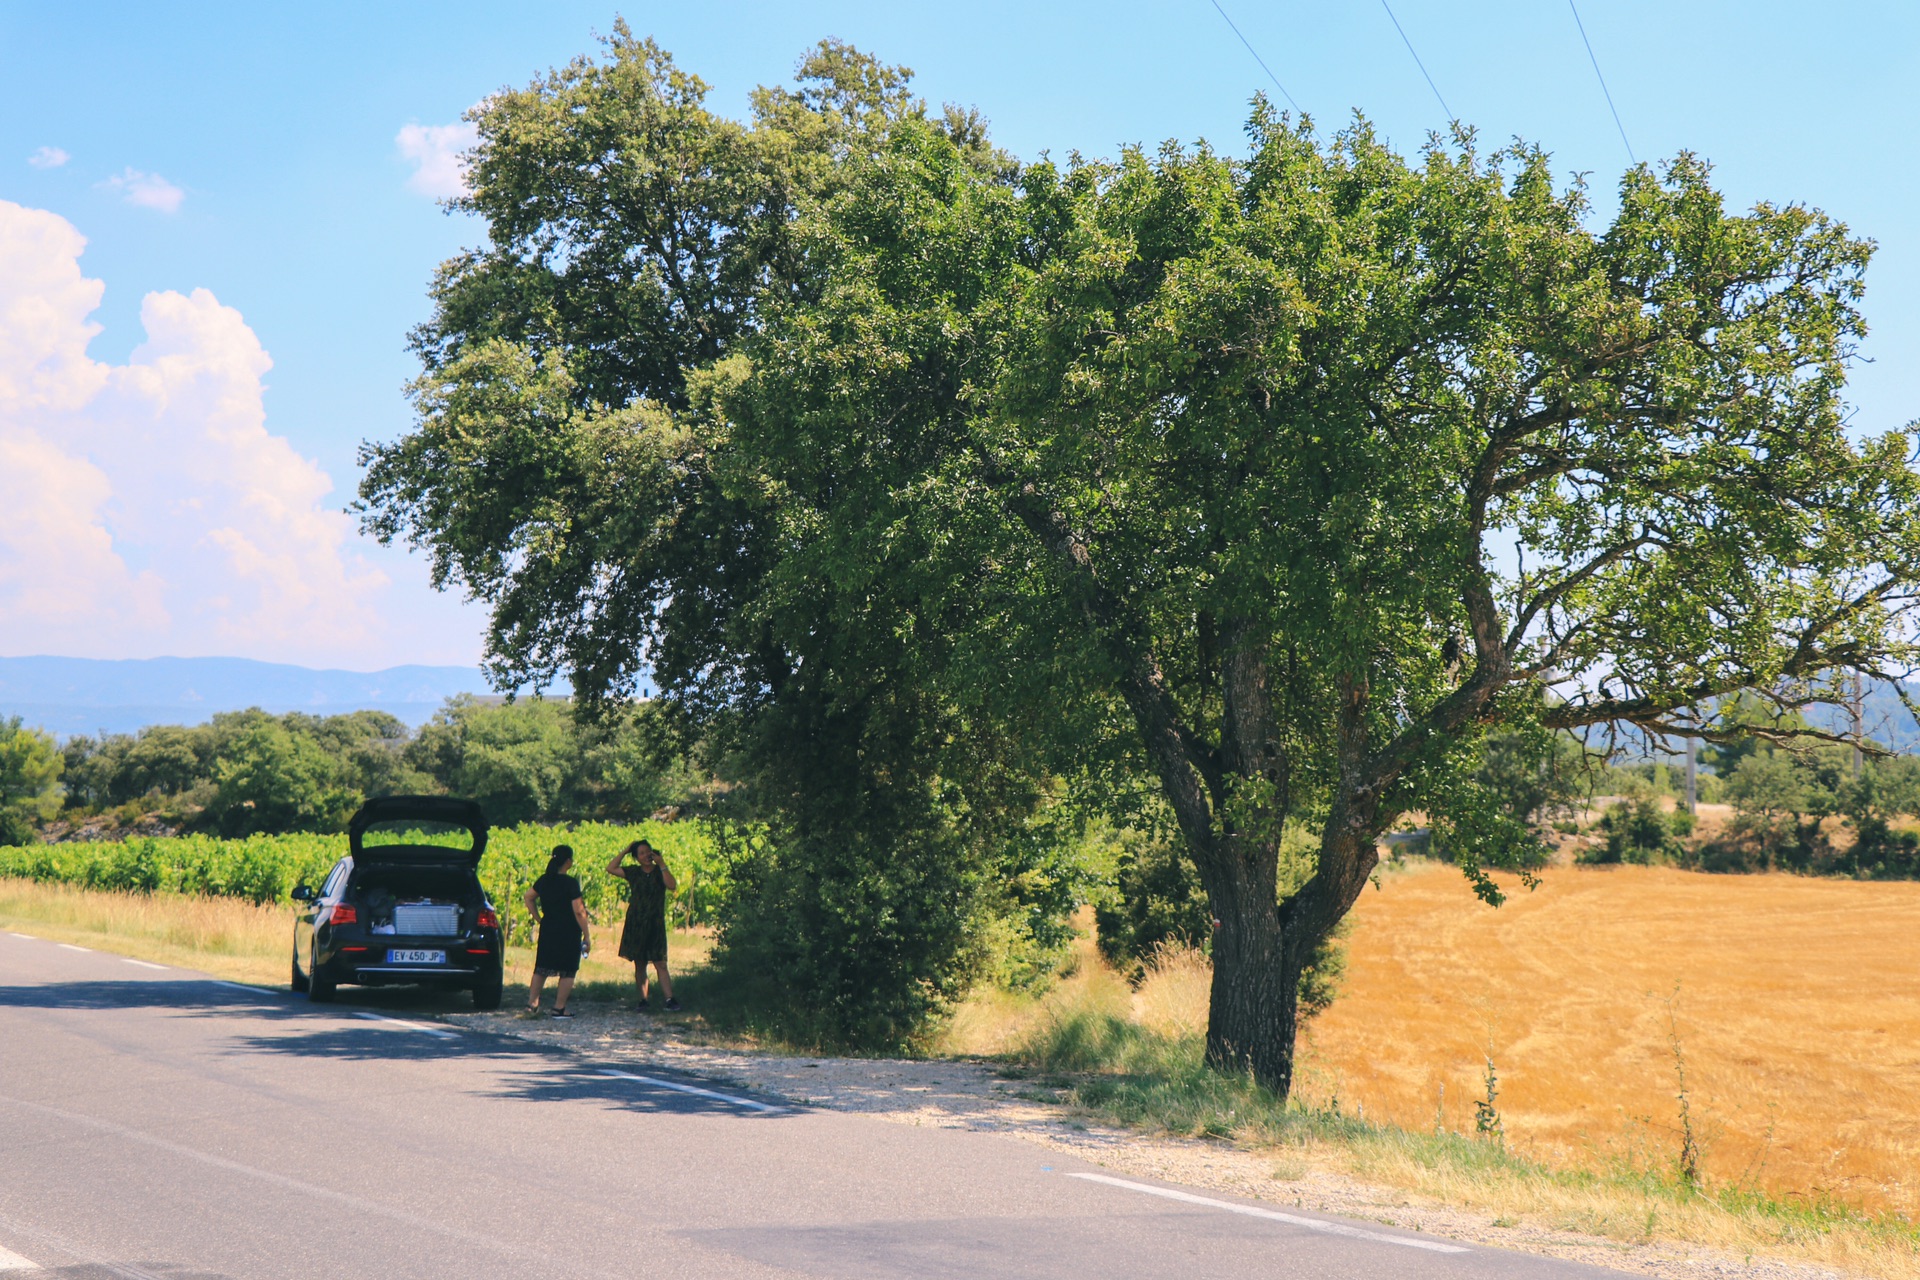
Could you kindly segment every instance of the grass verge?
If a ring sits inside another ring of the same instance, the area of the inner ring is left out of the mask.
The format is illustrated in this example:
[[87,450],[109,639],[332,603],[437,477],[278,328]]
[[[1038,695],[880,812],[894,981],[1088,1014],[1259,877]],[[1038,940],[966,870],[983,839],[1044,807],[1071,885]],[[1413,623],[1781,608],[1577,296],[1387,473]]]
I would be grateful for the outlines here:
[[1920,1280],[1920,1226],[1895,1214],[1872,1214],[1829,1198],[1782,1196],[1751,1186],[1690,1183],[1676,1169],[1611,1159],[1589,1168],[1553,1167],[1494,1137],[1436,1129],[1427,1133],[1369,1120],[1334,1097],[1318,1102],[1280,1099],[1248,1078],[1224,1076],[1205,1066],[1203,1030],[1192,1013],[1203,1008],[1205,962],[1191,953],[1162,955],[1137,992],[1091,957],[1051,994],[1024,1007],[997,995],[956,1018],[948,1048],[963,1051],[962,1038],[1000,1042],[996,1056],[1013,1071],[1049,1085],[1090,1116],[1150,1133],[1224,1141],[1271,1160],[1274,1178],[1291,1182],[1316,1171],[1341,1175],[1488,1216],[1501,1227],[1522,1223],[1630,1244],[1669,1242],[1704,1245],[1735,1256],[1765,1256],[1901,1280]]
[[[289,983],[294,911],[282,905],[258,905],[237,898],[98,890],[12,878],[0,878],[0,928],[201,972],[232,981],[283,988]],[[612,954],[618,938],[618,924],[596,928],[596,952],[584,962],[576,989],[580,998],[611,1004],[634,1000],[631,964]],[[689,972],[675,975],[676,994],[691,1005],[691,990],[682,991],[683,982],[698,988],[708,941],[702,933],[674,930],[670,935],[670,955]],[[507,1007],[524,1000],[533,957],[532,947],[510,947],[506,953]],[[550,1007],[554,989],[549,982],[546,1000]]]
[[[1710,1246],[1736,1256],[1764,1255],[1898,1280],[1920,1280],[1920,1227],[1895,1215],[1873,1215],[1829,1198],[1780,1196],[1742,1185],[1692,1185],[1670,1169],[1615,1161],[1587,1169],[1554,1167],[1491,1140],[1441,1130],[1422,1132],[1368,1120],[1330,1098],[1318,1105],[1277,1098],[1251,1081],[1218,1075],[1203,1064],[1206,963],[1191,953],[1163,954],[1137,991],[1102,964],[1089,945],[1076,970],[1041,999],[983,990],[959,1010],[938,1050],[949,1054],[996,1057],[1010,1072],[1037,1077],[1091,1116],[1148,1132],[1226,1141],[1271,1160],[1273,1177],[1286,1182],[1323,1170],[1489,1216],[1498,1226],[1520,1221],[1630,1244],[1669,1241]],[[246,982],[285,986],[293,918],[291,910],[222,898],[100,891],[0,878],[0,927]],[[705,937],[674,931],[676,991],[695,1013],[711,1005],[727,1027],[727,998],[703,968]],[[631,966],[608,955],[614,934],[601,925],[602,950],[584,964],[576,999],[617,1004],[632,1000]],[[508,952],[508,1008],[523,997],[532,951],[515,947]],[[765,1049],[806,1048],[753,1037]]]

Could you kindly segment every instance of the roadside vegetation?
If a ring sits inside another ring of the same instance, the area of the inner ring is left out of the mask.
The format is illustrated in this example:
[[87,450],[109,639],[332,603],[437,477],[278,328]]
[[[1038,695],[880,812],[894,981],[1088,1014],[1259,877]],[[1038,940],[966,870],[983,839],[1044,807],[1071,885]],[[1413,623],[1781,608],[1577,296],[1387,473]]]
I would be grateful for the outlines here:
[[[96,890],[242,900],[255,905],[286,904],[296,884],[316,885],[347,849],[344,837],[330,834],[292,834],[224,839],[208,836],[142,837],[110,842],[71,842],[0,847],[0,875]],[[525,888],[544,871],[552,847],[563,842],[574,848],[589,909],[601,917],[615,918],[624,907],[623,886],[599,871],[615,852],[635,839],[647,839],[661,850],[681,883],[671,903],[672,923],[683,928],[712,925],[729,887],[729,864],[708,827],[695,823],[646,822],[637,824],[579,823],[557,828],[530,824],[492,829],[479,870],[483,886],[499,910],[509,943],[531,943],[535,922],[526,919],[522,899]]]
[[[1743,1093],[1741,1056],[1768,1046],[1738,1038],[1768,1026],[1764,1011],[1787,987],[1808,989],[1784,1000],[1790,1015],[1827,998],[1847,1004],[1830,1022],[1892,1019],[1896,1036],[1908,1032],[1916,977],[1875,998],[1851,989],[1844,973],[1867,961],[1859,946],[1824,973],[1788,981],[1728,945],[1728,937],[1776,927],[1787,910],[1754,910],[1723,881],[1688,880],[1701,893],[1723,896],[1721,931],[1665,958],[1684,973],[1719,968],[1736,990],[1704,989],[1714,1011],[1682,1022],[1690,1118],[1677,1095],[1664,1001],[1671,991],[1629,995],[1610,971],[1630,957],[1653,969],[1646,926],[1593,932],[1594,920],[1672,906],[1662,872],[1548,872],[1550,878],[1585,875],[1593,898],[1555,923],[1556,945],[1591,947],[1593,968],[1555,975],[1561,999],[1516,1026],[1520,995],[1492,1008],[1483,999],[1540,939],[1541,919],[1514,921],[1488,911],[1471,937],[1449,936],[1466,890],[1434,864],[1419,862],[1391,871],[1380,902],[1409,907],[1377,917],[1364,902],[1341,1003],[1308,1025],[1300,1083],[1289,1097],[1207,1068],[1203,1047],[1209,964],[1192,948],[1164,947],[1130,981],[1087,944],[1071,974],[1040,997],[981,992],[961,1008],[939,1049],[994,1060],[1039,1097],[1060,1100],[1101,1121],[1172,1136],[1222,1141],[1269,1158],[1281,1184],[1330,1173],[1485,1214],[1503,1226],[1526,1223],[1629,1243],[1688,1240],[1741,1256],[1783,1257],[1875,1276],[1920,1277],[1920,1184],[1911,1179],[1915,1099],[1896,1062],[1869,1063],[1836,1046],[1799,1057],[1768,1053],[1784,1103]],[[1878,955],[1894,959],[1920,918],[1920,896],[1865,926]],[[1626,1035],[1646,1038],[1629,1055],[1590,1018],[1554,1034],[1563,1010],[1599,1001]],[[1775,930],[1789,963],[1799,963],[1810,938]],[[1583,1065],[1597,1060],[1637,1078],[1595,1082]],[[1488,1059],[1487,1018],[1507,1021]],[[1871,887],[1833,888],[1862,900]]]
[[[1277,1187],[1329,1173],[1483,1214],[1501,1224],[1530,1224],[1632,1244],[1681,1240],[1744,1256],[1778,1257],[1906,1280],[1920,1275],[1920,1234],[1908,1208],[1871,1204],[1828,1177],[1794,1186],[1782,1161],[1739,1159],[1724,1174],[1713,1161],[1733,1144],[1713,1097],[1715,1056],[1698,1020],[1688,1029],[1705,1069],[1694,1085],[1709,1102],[1697,1117],[1702,1135],[1718,1144],[1705,1167],[1686,1173],[1672,1092],[1649,1091],[1667,1111],[1654,1124],[1627,1120],[1604,1099],[1583,1099],[1593,1132],[1616,1131],[1621,1141],[1566,1147],[1537,1141],[1534,1108],[1555,1086],[1499,1047],[1494,1098],[1485,1109],[1484,1063],[1458,1063],[1458,1045],[1435,1041],[1432,1026],[1410,1021],[1407,973],[1381,967],[1379,940],[1388,936],[1443,950],[1458,969],[1508,961],[1482,939],[1444,937],[1459,903],[1445,900],[1373,921],[1363,910],[1338,1001],[1309,1024],[1301,1085],[1290,1098],[1207,1067],[1203,1046],[1209,965],[1199,950],[1163,943],[1128,972],[1110,965],[1088,928],[1073,945],[1066,972],[1048,985],[1017,990],[986,982],[969,995],[926,1053],[987,1059],[1033,1097],[1063,1103],[1089,1118],[1156,1134],[1224,1142],[1267,1159]],[[116,892],[0,878],[0,927],[269,987],[284,984],[291,913],[287,907],[196,895]],[[710,932],[673,932],[676,982],[696,1034],[724,1042],[816,1054],[820,1047],[775,1039],[706,961]],[[1441,1113],[1419,1121],[1384,1082],[1355,1070],[1383,1053],[1390,1058],[1443,1058],[1464,1067]],[[1805,1117],[1779,1113],[1774,1120],[1840,1127],[1864,1092],[1841,1061],[1794,1087]],[[617,1008],[631,1000],[631,969],[601,946],[583,967],[575,999]],[[1380,903],[1397,903],[1402,890],[1467,892],[1443,868],[1417,861],[1391,869]],[[1899,1135],[1905,1102],[1881,1094],[1884,1115],[1860,1115],[1853,1122]],[[1555,1072],[1606,1047],[1568,1042],[1556,1047]],[[1793,886],[1787,877],[1760,881],[1685,878],[1710,893],[1745,883]],[[1615,878],[1595,910],[1632,898],[1634,883]],[[510,978],[525,979],[531,948],[514,947],[508,958]],[[1624,948],[1610,938],[1596,963],[1610,964]],[[1567,992],[1576,1001],[1606,992],[1604,983]],[[1666,1045],[1655,1043],[1644,1061],[1656,1073]],[[1435,1023],[1472,1021],[1446,1006]],[[1495,933],[1506,923],[1503,913],[1484,912]],[[1909,999],[1904,989],[1886,993],[1891,1005]],[[599,919],[603,941],[618,917]],[[1698,953],[1675,961],[1699,966]]]
[[[227,980],[285,989],[288,982],[294,911],[288,903],[263,903],[193,894],[104,890],[0,876],[0,928],[202,972]],[[597,935],[595,952],[582,966],[580,992],[589,999],[631,1000],[632,966],[613,954],[620,915],[601,913],[597,927],[613,931]],[[711,940],[707,930],[675,928],[670,931],[670,945],[676,964],[689,967],[695,986]],[[508,1009],[513,1009],[514,983],[519,981],[521,999],[534,954],[530,940],[512,944],[507,951]],[[456,1008],[469,1008],[465,993],[447,994]],[[404,988],[406,997],[420,999],[419,993]]]
[[[575,844],[596,913],[618,908],[593,864],[634,834],[654,835],[686,881],[678,922],[710,931],[711,1010],[733,1032],[821,1050],[922,1053],[998,1008],[1061,1014],[996,1050],[1072,1081],[1082,1103],[1134,1121],[1277,1143],[1309,1130],[1361,1150],[1376,1123],[1316,1092],[1316,1044],[1350,1008],[1347,921],[1384,877],[1380,842],[1411,834],[1465,875],[1452,930],[1527,892],[1555,860],[1895,880],[1920,872],[1920,766],[1809,722],[1920,666],[1920,488],[1912,428],[1868,439],[1846,426],[1870,242],[1818,209],[1782,201],[1733,212],[1695,154],[1623,173],[1605,219],[1540,147],[1487,149],[1465,128],[1403,156],[1359,117],[1332,134],[1256,100],[1243,154],[1197,145],[1026,162],[996,147],[980,115],[916,98],[909,71],[828,39],[730,120],[665,49],[616,22],[601,51],[477,104],[460,209],[486,232],[432,281],[407,433],[363,446],[362,528],[429,556],[435,581],[489,607],[488,668],[514,687],[569,681],[574,701],[454,702],[416,734],[386,716],[219,715],[204,725],[57,744],[15,721],[1,726],[0,871],[70,892],[227,895],[266,905],[325,869],[347,816],[368,795],[440,791],[478,799],[502,831],[482,876],[519,942],[518,895],[554,842]],[[1619,740],[1662,752],[1694,740],[1735,820],[1707,832],[1663,797],[1672,775],[1611,765]],[[1095,971],[1154,992],[1205,965],[1205,1015],[1183,991],[1177,1028],[1061,1003],[1096,997]],[[1519,1177],[1487,1052],[1484,1110],[1461,1147],[1439,1104],[1434,1160]],[[1564,983],[1568,956],[1543,947],[1513,979],[1531,995]],[[1083,907],[1098,921],[1098,958],[1075,935]],[[1698,1151],[1679,1168],[1703,1202]],[[657,809],[701,819],[653,827]]]

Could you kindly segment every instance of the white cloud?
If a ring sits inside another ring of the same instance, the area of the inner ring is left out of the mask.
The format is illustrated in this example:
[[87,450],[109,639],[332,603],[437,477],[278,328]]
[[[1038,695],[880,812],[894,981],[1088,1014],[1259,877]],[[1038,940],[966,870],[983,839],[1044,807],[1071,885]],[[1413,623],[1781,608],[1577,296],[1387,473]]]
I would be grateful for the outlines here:
[[461,153],[477,143],[477,130],[472,123],[462,122],[457,124],[426,126],[415,123],[404,126],[395,138],[401,156],[414,165],[414,172],[408,180],[409,188],[420,194],[436,198],[452,198],[466,193],[465,166]]
[[69,154],[61,148],[49,146],[40,146],[28,159],[28,165],[38,169],[49,169],[64,166],[71,158]]
[[129,167],[121,174],[108,179],[101,185],[119,191],[125,203],[170,214],[177,212],[184,199],[184,190],[158,175],[139,171]]
[[112,657],[213,653],[360,667],[389,658],[389,637],[376,608],[388,579],[368,561],[327,475],[266,428],[262,381],[273,363],[242,316],[206,291],[149,293],[140,308],[147,339],[122,366],[98,362],[86,355],[104,286],[79,270],[84,238],[60,216],[0,200],[0,652]]

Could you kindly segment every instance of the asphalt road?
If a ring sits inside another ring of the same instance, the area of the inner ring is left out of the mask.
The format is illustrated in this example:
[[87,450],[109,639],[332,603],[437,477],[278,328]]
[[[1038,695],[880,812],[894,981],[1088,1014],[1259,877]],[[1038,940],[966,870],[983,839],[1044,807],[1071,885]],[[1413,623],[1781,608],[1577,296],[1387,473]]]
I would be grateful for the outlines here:
[[385,992],[377,1013],[348,1001],[332,1007],[0,931],[0,1274],[25,1277],[725,1277],[1440,1277],[1591,1278],[1615,1273],[1119,1177],[1005,1136],[907,1126],[784,1105],[702,1080],[612,1072],[585,1058],[402,1017],[404,1002]]

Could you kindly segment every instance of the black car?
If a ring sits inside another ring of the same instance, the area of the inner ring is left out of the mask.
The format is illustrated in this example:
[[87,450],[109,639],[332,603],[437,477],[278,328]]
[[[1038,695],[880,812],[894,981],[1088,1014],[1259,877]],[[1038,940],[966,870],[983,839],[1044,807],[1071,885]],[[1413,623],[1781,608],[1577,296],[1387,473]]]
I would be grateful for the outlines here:
[[370,800],[350,819],[347,856],[334,865],[318,891],[301,884],[290,896],[307,906],[295,924],[291,984],[315,1002],[331,1001],[339,984],[377,985],[403,984],[469,988],[478,1010],[498,1009],[502,998],[503,952],[498,917],[476,874],[487,841],[487,824],[477,803],[446,797],[394,796]]

